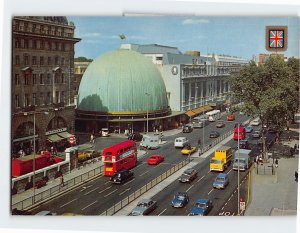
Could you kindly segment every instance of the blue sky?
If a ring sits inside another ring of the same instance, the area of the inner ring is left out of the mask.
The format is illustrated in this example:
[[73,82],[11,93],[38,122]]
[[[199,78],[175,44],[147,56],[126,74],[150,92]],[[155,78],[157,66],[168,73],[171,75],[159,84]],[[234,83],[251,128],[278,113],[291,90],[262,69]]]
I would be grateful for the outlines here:
[[[68,20],[73,21],[76,27],[75,32],[75,36],[83,39],[75,46],[75,57],[82,56],[93,59],[108,51],[118,49],[122,43],[146,44],[157,44],[178,47],[181,52],[189,50],[197,50],[204,54],[210,53],[231,55],[243,57],[249,59],[254,55],[261,53],[268,53],[265,49],[265,26],[277,26],[288,25],[288,49],[284,54],[289,57],[294,56],[299,57],[299,19],[295,17],[222,17],[218,16],[202,17],[172,16],[153,16],[145,17],[141,16],[105,17],[84,16],[74,17],[69,16]],[[126,35],[126,40],[121,41],[118,35],[121,34]]]

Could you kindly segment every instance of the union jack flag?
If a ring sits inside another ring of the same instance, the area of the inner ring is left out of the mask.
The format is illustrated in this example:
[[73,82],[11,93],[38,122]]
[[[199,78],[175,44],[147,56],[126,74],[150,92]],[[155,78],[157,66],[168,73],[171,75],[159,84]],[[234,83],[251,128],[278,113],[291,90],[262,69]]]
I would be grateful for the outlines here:
[[284,30],[270,30],[269,37],[269,47],[272,48],[283,48],[284,46]]

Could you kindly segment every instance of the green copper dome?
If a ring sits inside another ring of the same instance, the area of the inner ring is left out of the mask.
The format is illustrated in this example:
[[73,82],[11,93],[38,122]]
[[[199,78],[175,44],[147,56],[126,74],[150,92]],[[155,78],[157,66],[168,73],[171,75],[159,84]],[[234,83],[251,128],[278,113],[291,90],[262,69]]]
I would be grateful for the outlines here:
[[131,50],[120,49],[115,51],[109,52],[102,55],[95,59],[88,67],[83,76],[79,87],[78,104],[78,110],[87,111],[103,112],[120,114],[143,113],[147,111],[158,111],[168,109],[166,90],[164,82],[159,71],[156,66],[152,63],[150,59],[141,54]]

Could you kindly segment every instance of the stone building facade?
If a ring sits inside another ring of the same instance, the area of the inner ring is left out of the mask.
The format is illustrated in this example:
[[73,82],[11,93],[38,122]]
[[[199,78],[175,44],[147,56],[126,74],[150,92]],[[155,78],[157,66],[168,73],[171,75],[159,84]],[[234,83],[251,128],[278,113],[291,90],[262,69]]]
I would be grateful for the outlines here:
[[33,149],[34,130],[36,141],[35,139],[36,150],[42,149],[52,143],[56,143],[65,142],[70,135],[74,133],[74,93],[73,88],[74,68],[74,45],[81,40],[74,37],[75,26],[64,17],[31,17],[14,17],[12,20],[12,75],[11,79],[12,87],[12,125],[11,129],[12,133],[12,152],[15,153],[21,149],[26,150],[26,153],[30,153]]

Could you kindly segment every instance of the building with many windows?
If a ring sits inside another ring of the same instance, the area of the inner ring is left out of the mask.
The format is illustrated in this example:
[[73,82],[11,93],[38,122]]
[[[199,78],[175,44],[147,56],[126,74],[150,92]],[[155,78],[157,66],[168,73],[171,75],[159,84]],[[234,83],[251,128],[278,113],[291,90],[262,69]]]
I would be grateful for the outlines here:
[[221,55],[202,55],[197,51],[189,51],[185,54],[181,53],[176,47],[172,47],[154,44],[147,45],[123,44],[120,49],[101,55],[90,64],[83,75],[79,88],[78,97],[78,105],[76,111],[76,131],[96,132],[104,127],[112,131],[123,132],[127,130],[142,131],[160,129],[164,130],[177,127],[180,123],[188,121],[192,117],[215,108],[221,109],[228,100],[227,94],[231,91],[228,82],[228,77],[233,73],[239,71],[240,67],[249,61],[236,57]]
[[58,147],[62,145],[74,131],[74,94],[73,90],[74,64],[74,44],[81,40],[74,37],[75,26],[64,17],[30,17],[14,17],[12,20],[12,129],[12,147],[13,153],[17,153],[21,149],[28,153],[32,152],[34,136],[35,133],[36,150],[41,149],[52,143],[56,143]]

